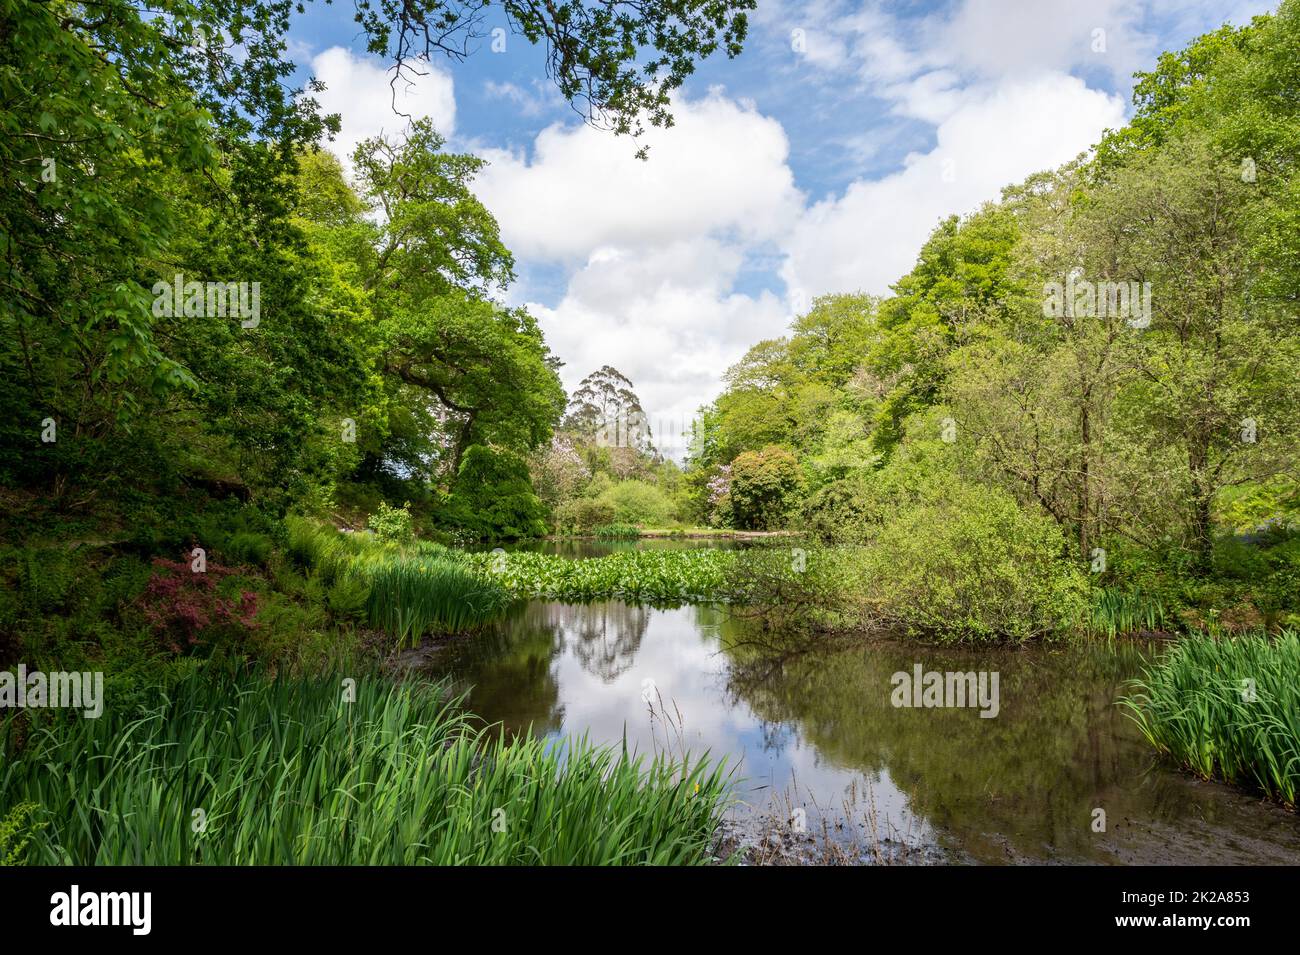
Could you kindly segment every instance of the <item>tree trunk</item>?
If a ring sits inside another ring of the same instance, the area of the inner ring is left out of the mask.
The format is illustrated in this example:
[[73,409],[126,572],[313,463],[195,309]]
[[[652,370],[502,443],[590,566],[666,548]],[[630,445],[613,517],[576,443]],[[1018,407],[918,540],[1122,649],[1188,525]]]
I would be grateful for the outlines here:
[[1086,562],[1090,561],[1089,515],[1090,511],[1090,417],[1086,402],[1081,409],[1080,420],[1081,447],[1080,456],[1080,479],[1078,503],[1078,532],[1081,557]]

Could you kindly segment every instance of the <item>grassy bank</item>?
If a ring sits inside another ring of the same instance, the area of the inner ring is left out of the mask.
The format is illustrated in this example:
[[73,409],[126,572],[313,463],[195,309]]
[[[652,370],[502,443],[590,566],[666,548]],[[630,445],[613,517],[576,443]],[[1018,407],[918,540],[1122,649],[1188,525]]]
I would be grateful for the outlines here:
[[288,552],[304,571],[318,579],[335,605],[363,610],[369,626],[392,637],[398,646],[417,645],[426,634],[463,632],[480,626],[498,616],[510,600],[508,593],[493,579],[464,561],[459,553],[437,544],[412,539],[404,543],[387,541],[364,534],[344,534],[330,526],[299,518],[286,519],[289,541]]
[[1176,642],[1136,683],[1134,694],[1125,702],[1147,739],[1162,752],[1202,778],[1224,780],[1262,793],[1294,809],[1300,787],[1300,636],[1293,630],[1275,636],[1251,635],[1232,638],[1193,635]]
[[8,846],[20,846],[21,861],[40,864],[689,864],[706,862],[727,789],[721,769],[704,761],[641,760],[579,741],[560,751],[532,739],[508,743],[472,728],[440,687],[359,676],[351,703],[343,673],[310,678],[271,678],[208,667],[182,680],[136,711],[110,705],[98,720],[55,711],[24,711],[1,722],[0,821],[11,818]]

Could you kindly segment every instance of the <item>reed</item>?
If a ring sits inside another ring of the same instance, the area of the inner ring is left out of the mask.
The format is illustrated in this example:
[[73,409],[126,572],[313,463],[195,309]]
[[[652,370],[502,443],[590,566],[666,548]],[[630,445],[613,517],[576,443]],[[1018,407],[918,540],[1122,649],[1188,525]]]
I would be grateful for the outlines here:
[[289,556],[328,587],[343,579],[361,580],[367,588],[365,603],[368,625],[393,637],[399,646],[416,645],[426,634],[460,632],[476,628],[496,618],[510,601],[509,594],[495,580],[453,551],[433,542],[416,541],[406,546],[382,542],[367,534],[344,534],[332,528],[300,517],[286,520],[289,534]]
[[394,637],[400,645],[416,645],[425,634],[432,632],[459,632],[476,628],[497,617],[511,600],[503,588],[468,565],[447,558],[390,558],[365,565],[362,574],[370,583],[367,612],[370,625]]
[[1300,636],[1290,630],[1273,637],[1261,634],[1224,638],[1198,634],[1181,639],[1135,682],[1133,694],[1122,701],[1150,743],[1202,778],[1217,778],[1262,792],[1292,808],[1297,808],[1297,789],[1300,785]]
[[1090,629],[1093,633],[1106,635],[1111,638],[1128,633],[1151,632],[1162,632],[1171,628],[1175,619],[1159,598],[1135,588],[1111,588],[1094,590],[1091,608]]
[[619,540],[638,539],[641,535],[641,530],[636,524],[614,523],[596,528],[593,532],[594,537],[601,540]]
[[99,720],[52,711],[30,711],[26,726],[10,715],[0,725],[0,819],[13,807],[36,804],[24,861],[41,864],[111,865],[608,864],[691,864],[707,862],[729,790],[722,768],[704,759],[637,758],[581,740],[556,746],[534,738],[512,741],[473,727],[441,685],[393,682],[374,675],[357,675],[351,703],[342,674],[318,678],[277,678],[208,668],[187,677],[133,714],[110,707]]

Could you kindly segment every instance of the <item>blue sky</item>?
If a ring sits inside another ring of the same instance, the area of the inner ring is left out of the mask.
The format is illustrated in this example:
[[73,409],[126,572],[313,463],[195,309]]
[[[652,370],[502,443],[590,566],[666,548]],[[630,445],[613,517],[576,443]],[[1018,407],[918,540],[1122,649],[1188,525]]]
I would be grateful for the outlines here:
[[[584,126],[545,77],[543,53],[512,34],[497,52],[489,35],[467,61],[435,60],[402,101],[403,112],[431,116],[455,148],[490,160],[476,189],[500,223],[520,277],[506,297],[538,315],[569,388],[593,368],[612,363],[634,380],[660,446],[676,451],[693,410],[718,394],[725,369],[761,338],[774,337],[818,294],[860,290],[879,294],[908,269],[927,234],[946,215],[971,211],[1029,173],[1068,161],[1130,115],[1131,73],[1225,22],[1242,23],[1276,4],[1238,0],[966,0],[876,3],[759,1],[744,54],[732,61],[718,55],[704,62],[677,98],[675,128],[648,134],[649,162],[637,161],[632,141]],[[324,108],[341,114],[345,131],[333,148],[344,153],[362,137],[401,131],[382,62],[367,55],[348,2],[312,5],[290,33],[290,53],[301,73],[325,80]],[[483,26],[507,26],[494,9]]]

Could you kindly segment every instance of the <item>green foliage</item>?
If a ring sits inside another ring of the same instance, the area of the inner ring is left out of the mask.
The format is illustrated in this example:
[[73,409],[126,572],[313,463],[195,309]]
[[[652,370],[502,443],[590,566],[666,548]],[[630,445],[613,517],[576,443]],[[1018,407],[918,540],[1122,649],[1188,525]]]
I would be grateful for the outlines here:
[[727,390],[703,413],[697,427],[689,469],[710,471],[746,451],[757,451],[771,444],[792,447],[800,458],[819,462],[829,478],[843,476],[844,470],[868,464],[866,419],[874,415],[875,401],[863,364],[871,343],[879,339],[877,298],[860,295],[835,295],[819,297],[809,312],[795,320],[790,338],[760,341],[726,374]]
[[47,823],[34,821],[39,809],[36,803],[28,801],[16,804],[0,820],[0,866],[11,866],[23,864],[26,858],[28,846],[36,835]]
[[410,543],[413,539],[412,519],[408,503],[400,508],[392,507],[381,501],[376,511],[368,518],[368,526],[374,533],[380,543],[401,545]]
[[638,539],[641,535],[641,528],[634,524],[615,524],[602,525],[596,528],[593,535],[598,539],[605,540],[627,540]]
[[340,618],[359,619],[366,611],[369,605],[370,583],[359,575],[346,575],[337,579],[326,590],[326,602],[331,611]]
[[720,594],[721,601],[731,604],[739,617],[758,621],[765,630],[773,631],[781,641],[819,631],[843,631],[864,628],[870,623],[865,614],[861,576],[862,551],[854,547],[749,548],[726,568],[726,582]]
[[[553,0],[541,6],[521,0],[500,0],[502,21],[533,44],[544,43],[548,77],[553,79],[561,93],[588,121],[622,134],[640,135],[647,119],[652,126],[672,126],[671,98],[693,72],[697,61],[721,49],[730,57],[738,56],[747,34],[747,11],[755,8],[757,0],[712,0],[682,4],[658,0],[629,7],[592,7],[578,0]],[[356,18],[370,37],[370,51],[375,53],[440,49],[452,52],[472,45],[482,21],[448,0],[421,0],[412,7],[394,0],[358,4]],[[645,157],[645,146],[636,155]]]
[[1272,638],[1258,634],[1225,639],[1196,634],[1177,641],[1135,684],[1133,695],[1124,701],[1150,744],[1202,778],[1215,778],[1252,788],[1295,809],[1300,788],[1300,637],[1292,630]]
[[605,365],[585,377],[571,396],[563,425],[549,448],[531,459],[533,481],[543,499],[551,506],[554,526],[559,533],[586,534],[603,525],[615,523],[663,527],[676,521],[683,474],[675,463],[663,459],[655,449],[647,417],[629,379],[612,366]]
[[1123,634],[1157,633],[1166,631],[1177,622],[1158,596],[1145,593],[1140,588],[1125,588],[1111,587],[1094,590],[1092,596],[1090,630],[1111,638]]
[[493,574],[498,583],[516,597],[577,602],[616,599],[659,606],[676,606],[691,602],[705,602],[725,599],[724,587],[728,570],[739,558],[736,551],[702,548],[689,550],[664,550],[620,552],[597,558],[571,559],[554,555],[525,552],[473,554],[466,558],[475,565]]
[[663,527],[674,520],[674,506],[670,497],[656,485],[645,481],[632,479],[616,483],[600,494],[597,500],[611,508],[613,522],[651,527]]
[[803,473],[795,456],[788,450],[775,446],[769,446],[757,451],[745,452],[737,456],[732,463],[729,496],[729,511],[734,526],[741,529],[766,530],[784,527],[788,517],[796,506],[804,485]]
[[533,490],[525,461],[510,453],[476,445],[469,448],[462,461],[454,491],[440,518],[450,526],[478,539],[506,539],[536,537],[545,534],[545,508]]
[[871,616],[885,626],[944,641],[982,641],[1002,639],[1018,642],[1064,634],[1078,624],[1085,605],[1086,583],[1080,571],[1063,558],[1064,542],[1058,528],[1046,519],[1025,513],[1010,496],[954,482],[930,499],[903,507],[883,525],[866,551],[862,568]]
[[[324,600],[337,615],[347,618],[364,610],[368,625],[387,634],[398,646],[417,645],[426,634],[458,632],[476,628],[499,616],[510,599],[504,589],[459,554],[431,541],[412,541],[405,545],[364,534],[345,534],[303,518],[288,518],[289,555],[325,587]],[[390,509],[388,519],[402,510]]]
[[[28,860],[42,864],[109,865],[696,864],[709,861],[709,849],[726,804],[726,778],[719,766],[660,757],[649,763],[579,741],[560,746],[533,737],[511,742],[488,731],[474,730],[441,687],[358,673],[353,669],[302,679],[206,669],[155,695],[138,713],[111,706],[99,720],[87,720],[55,711],[35,711],[21,746],[12,714],[0,723],[5,771],[0,777],[0,806],[39,803],[44,828],[26,830]],[[202,829],[193,832],[196,807],[204,811]]]
[[456,632],[476,628],[499,616],[510,599],[504,590],[485,575],[462,563],[442,558],[392,558],[366,564],[362,572],[369,587],[367,612],[370,625],[394,638],[399,646],[415,646],[430,632]]
[[274,541],[266,535],[253,532],[238,532],[230,537],[224,551],[228,561],[237,564],[247,564],[255,566],[265,566],[274,548]]
[[862,542],[870,536],[873,526],[873,494],[870,477],[860,474],[830,482],[804,500],[800,514],[802,528],[824,542],[853,544]]
[[896,296],[881,304],[879,325],[882,333],[872,345],[868,366],[872,378],[889,388],[878,405],[873,445],[888,455],[904,434],[906,417],[939,401],[945,378],[945,360],[952,348],[968,334],[968,324],[978,318],[995,324],[1025,295],[1013,271],[1013,252],[1021,233],[1012,207],[988,205],[966,218],[950,217],[936,228],[919,253],[917,265],[895,285]]
[[295,516],[284,519],[288,534],[288,556],[302,569],[314,572],[326,586],[349,573],[360,559],[375,552],[386,553],[390,549],[366,539],[367,535],[342,532],[313,520]]
[[554,517],[557,532],[571,534],[590,534],[600,527],[610,525],[614,520],[615,514],[613,505],[607,501],[599,499],[580,498],[575,500],[566,501],[557,508]]

